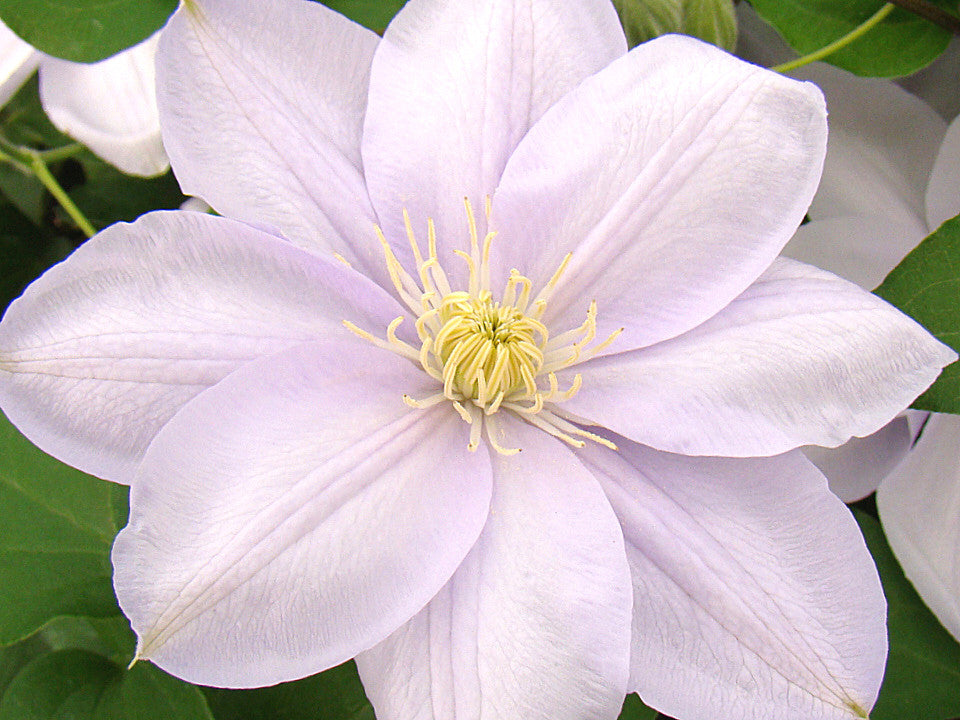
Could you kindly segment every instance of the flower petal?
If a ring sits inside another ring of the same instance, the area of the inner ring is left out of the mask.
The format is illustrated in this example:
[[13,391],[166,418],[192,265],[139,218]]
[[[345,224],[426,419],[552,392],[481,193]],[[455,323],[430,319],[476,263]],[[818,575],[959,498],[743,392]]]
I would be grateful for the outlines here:
[[883,219],[911,228],[911,237],[927,235],[924,211],[924,190],[946,126],[937,113],[925,103],[888,80],[859,77],[829,65],[815,64],[797,71],[796,76],[816,83],[826,95],[829,117],[829,140],[822,180],[809,210],[810,217],[816,220],[853,215]]
[[917,444],[905,460],[881,485],[877,493],[877,505],[885,534],[907,577],[913,584],[922,598],[953,637],[960,641],[960,511],[960,458],[957,451],[960,446],[960,416],[932,414]]
[[730,459],[685,457],[663,453],[619,439],[619,454],[591,446],[580,454],[602,484],[622,524],[634,585],[633,642],[631,686],[647,704],[671,716],[693,720],[736,718],[743,720],[850,720],[865,716],[875,700],[883,674],[886,652],[885,601],[877,574],[856,523],[842,503],[828,490],[823,478],[798,452],[771,458]]
[[374,217],[363,181],[359,145],[370,63],[377,40],[375,35],[320,4],[298,0],[261,0],[240,5],[230,0],[194,0],[183,4],[164,30],[157,59],[158,95],[165,144],[183,192],[200,196],[221,214],[271,230],[312,251],[338,252],[367,271],[385,274],[373,229]]
[[95,64],[81,64],[50,57],[42,59],[40,75],[40,95],[43,106],[52,121],[60,130],[82,142],[94,152],[124,172],[136,175],[149,176],[164,173],[170,166],[162,145],[156,98],[154,66],[158,34],[136,46]]
[[447,243],[441,262],[453,257],[449,248],[466,249],[467,228],[462,198],[469,197],[483,225],[484,198],[493,194],[508,157],[533,123],[566,92],[626,51],[625,38],[613,6],[605,0],[495,0],[479,3],[472,0],[410,0],[389,26],[375,55],[370,82],[370,95],[363,139],[363,160],[372,200],[387,235],[406,246],[401,209],[407,207],[416,228],[425,227],[427,215],[435,219],[440,243]]
[[309,675],[344,661],[379,642],[418,612],[447,582],[478,537],[488,513],[491,489],[490,463],[484,454],[466,452],[469,431],[448,403],[416,412],[405,405],[401,395],[422,393],[434,382],[407,360],[355,338],[302,345],[243,368],[184,407],[159,434],[145,456],[132,490],[130,524],[118,535],[113,554],[117,597],[139,638],[138,654],[189,682],[230,687],[262,686]]
[[935,161],[929,180],[926,196],[926,214],[931,231],[937,229],[944,221],[960,214],[960,161],[960,119],[955,119],[949,126]]
[[708,319],[738,295],[768,267],[798,226],[814,192],[822,163],[826,132],[823,102],[819,90],[742,62],[712,46],[684,36],[665,36],[639,46],[567,95],[532,128],[508,164],[493,203],[492,225],[501,233],[493,246],[493,277],[504,277],[515,267],[540,287],[550,278],[568,252],[574,253],[544,319],[548,326],[564,330],[579,325],[590,299],[598,301],[600,338],[620,327],[626,328],[614,348],[631,349],[672,337]]
[[800,227],[783,251],[783,255],[832,272],[868,290],[878,287],[887,274],[926,236],[925,230],[919,229],[916,223],[902,224],[887,216],[879,215],[874,217],[848,216],[812,221]]
[[148,214],[135,223],[114,225],[81,247],[68,260],[47,272],[10,306],[0,326],[0,403],[12,422],[45,451],[85,471],[117,482],[129,482],[144,450],[160,428],[186,401],[248,361],[342,329],[343,318],[377,329],[403,312],[378,286],[336,261],[313,257],[283,241],[236,222],[199,213],[171,212]]
[[807,446],[802,449],[807,458],[827,477],[831,491],[846,503],[860,500],[876,490],[884,478],[905,458],[911,447],[913,438],[909,422],[902,414],[876,432],[863,438],[853,438],[837,448],[824,448],[817,446]]
[[659,450],[694,455],[749,456],[776,454],[806,444],[834,447],[853,437],[877,432],[934,381],[942,367],[956,359],[956,354],[903,314],[876,297],[835,276],[791,260],[779,259],[764,276],[714,318],[678,338],[647,348],[598,359],[574,368],[582,374],[582,389],[562,408]]
[[523,447],[523,452],[509,458],[492,454],[495,486],[489,520],[476,546],[450,581],[423,611],[381,644],[357,657],[362,680],[380,720],[594,720],[617,718],[624,698],[628,673],[631,599],[630,580],[619,527],[598,485],[573,454],[547,435],[514,419],[504,423],[511,442]]
[[35,70],[40,60],[40,54],[2,23],[0,23],[0,105],[5,104],[14,95],[24,82]]

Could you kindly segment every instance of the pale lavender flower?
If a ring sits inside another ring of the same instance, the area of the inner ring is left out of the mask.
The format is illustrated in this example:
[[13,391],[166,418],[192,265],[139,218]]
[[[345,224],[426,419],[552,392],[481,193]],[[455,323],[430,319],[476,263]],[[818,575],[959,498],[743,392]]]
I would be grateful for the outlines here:
[[138,655],[192,682],[240,687],[304,677],[353,657],[380,719],[615,718],[627,691],[682,720],[862,717],[875,700],[885,662],[884,599],[872,562],[850,514],[796,447],[810,443],[835,445],[884,426],[956,356],[909,319],[849,282],[776,255],[796,229],[817,187],[827,128],[819,90],[748,65],[693,39],[667,36],[628,52],[614,10],[605,0],[410,0],[381,40],[318,4],[293,0],[191,0],[166,27],[157,59],[164,143],[184,191],[201,197],[225,216],[161,212],[106,230],[31,286],[0,323],[0,404],[40,447],[90,472],[131,485],[131,519],[114,546],[116,594],[139,637]]

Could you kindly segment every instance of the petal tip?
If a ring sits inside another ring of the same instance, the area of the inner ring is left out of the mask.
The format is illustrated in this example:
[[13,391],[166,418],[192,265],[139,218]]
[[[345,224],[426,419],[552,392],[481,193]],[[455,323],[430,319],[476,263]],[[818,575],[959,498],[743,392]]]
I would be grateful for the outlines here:
[[960,359],[960,355],[951,347],[945,344],[941,344],[941,360],[943,363],[943,367],[950,365]]
[[860,705],[856,701],[848,700],[845,704],[847,708],[853,713],[855,717],[864,719],[865,720],[869,720],[869,713]]

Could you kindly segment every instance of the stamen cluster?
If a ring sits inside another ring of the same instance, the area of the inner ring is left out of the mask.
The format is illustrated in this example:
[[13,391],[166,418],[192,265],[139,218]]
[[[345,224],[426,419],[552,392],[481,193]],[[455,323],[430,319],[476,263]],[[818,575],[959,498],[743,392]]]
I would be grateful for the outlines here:
[[552,338],[542,320],[549,299],[570,260],[569,253],[544,288],[532,299],[532,281],[512,269],[499,302],[494,299],[490,287],[489,255],[495,232],[488,232],[481,241],[471,203],[465,200],[470,237],[470,252],[454,251],[469,267],[468,290],[452,290],[447,276],[438,262],[435,223],[428,219],[428,245],[426,258],[415,236],[407,211],[403,211],[406,230],[417,268],[417,280],[404,270],[380,229],[376,228],[391,279],[401,299],[416,316],[415,326],[421,344],[419,351],[395,334],[405,317],[398,317],[388,325],[385,342],[345,320],[344,324],[357,335],[416,362],[442,386],[436,394],[418,400],[405,395],[403,400],[413,408],[426,408],[447,400],[471,427],[469,450],[477,450],[484,426],[491,446],[500,453],[511,454],[520,450],[502,447],[495,414],[502,409],[511,410],[528,422],[578,448],[584,445],[583,437],[614,448],[610,442],[571,423],[554,404],[572,398],[582,385],[581,375],[575,375],[569,388],[561,392],[556,372],[592,358],[620,335],[618,330],[602,342],[589,347],[596,337],[596,302],[591,302],[583,325]]
[[487,398],[501,398],[521,392],[525,396],[533,396],[537,390],[535,378],[543,365],[542,347],[547,339],[547,330],[539,321],[525,315],[516,307],[493,302],[489,291],[482,291],[476,299],[465,292],[454,292],[442,299],[438,314],[441,328],[434,338],[432,351],[441,363],[445,394],[450,395],[456,392],[464,398],[476,399],[481,406],[488,407]]

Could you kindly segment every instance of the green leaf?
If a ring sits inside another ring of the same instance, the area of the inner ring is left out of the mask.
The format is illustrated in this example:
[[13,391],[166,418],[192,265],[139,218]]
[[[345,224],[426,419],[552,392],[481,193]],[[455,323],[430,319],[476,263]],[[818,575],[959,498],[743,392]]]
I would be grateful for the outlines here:
[[145,39],[160,28],[177,6],[177,0],[0,0],[0,19],[24,40],[45,53],[76,62],[94,62],[115,54]]
[[[0,163],[0,192],[21,217],[28,219],[35,225],[40,226],[47,209],[47,197],[45,189],[40,181],[34,175],[25,173],[7,163]],[[8,279],[2,278],[0,282],[7,283]]]
[[169,718],[177,720],[213,720],[213,716],[200,689],[165,673],[151,664],[142,662],[122,674],[120,681],[108,687],[95,713],[90,720],[155,720],[159,718]]
[[631,47],[659,36],[670,33],[681,33],[693,36],[732,51],[736,45],[737,29],[733,0],[613,0]]
[[66,616],[57,618],[48,623],[35,637],[42,641],[47,651],[56,650],[78,649],[98,654],[110,660],[121,667],[126,667],[135,654],[136,638],[127,619],[122,614],[113,617],[97,618]]
[[43,654],[27,664],[9,685],[0,703],[0,720],[47,720],[51,718],[81,718],[90,716],[103,689],[119,677],[119,667],[98,655],[77,650]]
[[871,714],[871,720],[943,720],[960,716],[960,645],[951,637],[925,605],[903,573],[887,543],[879,523],[864,512],[853,511],[878,568],[888,603],[888,623],[890,648],[884,680],[878,701]]
[[650,708],[645,705],[636,694],[631,693],[626,696],[620,716],[618,720],[654,720],[658,715],[657,711]]
[[111,581],[110,549],[117,530],[114,520],[110,484],[85,475],[49,457],[24,438],[4,416],[0,414],[0,525],[3,529],[0,539],[0,645],[12,643],[33,633],[53,618],[64,615],[110,616],[118,612]]
[[10,646],[0,647],[0,698],[2,698],[7,688],[23,667],[35,657],[47,651],[47,647],[39,636],[35,635],[25,640]]
[[39,632],[16,644],[0,648],[0,698],[2,698],[8,686],[29,662],[52,651],[78,649],[105,657],[121,667],[125,667],[134,654],[136,639],[125,617],[120,616],[109,618],[60,617],[51,621]]
[[121,528],[127,525],[129,513],[129,487],[115,483],[111,483],[111,504],[114,527]]
[[[857,74],[866,76],[897,77],[911,74],[929,64],[943,52],[951,37],[949,32],[899,7],[877,26],[849,45],[828,56],[825,61]],[[775,28],[796,51],[803,55],[822,48],[853,30],[874,14],[885,4],[883,0],[751,0],[751,4],[761,16]],[[931,0],[938,6],[956,13],[956,3],[949,0]]]
[[100,655],[83,650],[72,649],[51,652],[37,657],[25,666],[9,685],[0,702],[0,720],[48,720],[52,718],[69,718],[73,720],[154,720],[158,718],[169,718],[173,720],[213,720],[200,689],[169,676],[151,665],[142,662],[128,672]]
[[321,673],[298,681],[252,690],[230,690],[215,688],[202,688],[215,718],[219,720],[374,720],[373,709],[365,695],[353,660]]
[[[926,327],[932,334],[955,350],[960,351],[960,215],[947,221],[936,231],[920,243],[886,278],[875,293],[900,309]],[[940,412],[960,413],[960,363],[956,362],[946,368],[932,386],[914,402],[913,407]]]
[[324,4],[360,24],[382,35],[386,27],[399,10],[404,6],[406,0],[321,0]]

